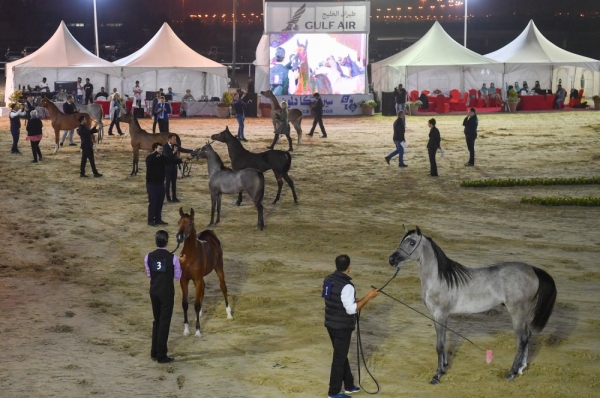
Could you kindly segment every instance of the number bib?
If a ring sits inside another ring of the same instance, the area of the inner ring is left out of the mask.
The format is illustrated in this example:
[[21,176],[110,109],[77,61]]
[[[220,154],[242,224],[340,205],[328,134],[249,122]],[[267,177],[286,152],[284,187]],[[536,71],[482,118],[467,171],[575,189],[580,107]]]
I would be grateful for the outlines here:
[[150,266],[151,272],[159,272],[163,273],[166,272],[167,267],[167,263],[166,259],[162,258],[153,259],[150,260]]
[[322,298],[329,299],[331,298],[331,291],[333,286],[333,282],[328,280],[325,280],[323,284]]

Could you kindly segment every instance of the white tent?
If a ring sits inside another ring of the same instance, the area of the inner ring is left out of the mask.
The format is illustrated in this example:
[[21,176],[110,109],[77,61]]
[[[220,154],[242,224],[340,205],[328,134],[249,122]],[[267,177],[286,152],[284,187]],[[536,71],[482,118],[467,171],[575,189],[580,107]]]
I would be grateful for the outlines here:
[[133,95],[132,89],[138,79],[142,88],[149,91],[156,91],[162,87],[166,93],[168,87],[172,87],[173,91],[182,94],[189,88],[196,99],[203,95],[221,97],[223,92],[227,90],[228,75],[227,67],[211,60],[197,53],[185,44],[173,31],[168,24],[164,23],[162,27],[146,45],[136,52],[113,63],[122,67],[123,82],[111,78],[110,89],[116,87],[121,89],[123,94]]
[[56,32],[42,47],[29,56],[7,64],[6,71],[5,102],[9,103],[8,99],[18,85],[36,87],[46,76],[51,91],[55,81],[76,81],[77,77],[90,78],[92,84],[99,89],[106,81],[106,75],[119,76],[121,72],[121,68],[96,56],[83,47],[71,34],[65,24],[61,22]]
[[474,80],[473,76],[483,75],[490,79],[487,83],[495,81],[500,87],[503,65],[467,49],[452,39],[436,21],[430,30],[418,41],[406,49],[384,60],[371,64],[371,73],[373,86],[376,91],[393,91],[393,88],[402,83],[407,90],[427,90],[431,91],[438,89],[446,93],[455,88],[462,90],[481,87],[468,84],[469,80]]
[[255,90],[258,92],[269,89],[270,85],[269,75],[270,69],[270,49],[269,34],[263,34],[256,50],[254,65],[255,65]]
[[531,89],[535,80],[540,81],[541,88],[551,88],[554,92],[560,78],[562,85],[567,91],[571,88],[585,88],[587,98],[598,91],[598,72],[600,68],[600,61],[572,53],[562,49],[554,44],[544,37],[531,20],[525,29],[515,40],[498,50],[485,56],[505,64],[506,81],[510,83],[526,81]]

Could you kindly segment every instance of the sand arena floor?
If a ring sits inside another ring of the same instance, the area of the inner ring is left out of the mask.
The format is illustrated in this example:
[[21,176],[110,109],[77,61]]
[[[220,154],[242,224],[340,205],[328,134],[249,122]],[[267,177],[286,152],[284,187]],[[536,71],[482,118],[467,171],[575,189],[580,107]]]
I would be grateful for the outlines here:
[[[440,178],[427,178],[427,116],[408,117],[406,169],[386,165],[383,158],[392,150],[391,117],[326,118],[329,139],[304,138],[304,144],[295,148],[290,175],[296,184],[300,204],[294,204],[287,186],[278,205],[270,205],[277,188],[272,173],[266,172],[265,232],[255,230],[256,212],[249,200],[236,208],[234,196],[223,197],[222,223],[214,229],[224,244],[226,278],[235,319],[227,321],[224,303],[215,273],[207,277],[201,338],[184,337],[180,290],[177,286],[169,346],[176,362],[161,366],[149,360],[152,315],[142,257],[153,248],[155,228],[146,225],[145,165],[141,162],[139,176],[130,178],[131,152],[129,137],[106,137],[96,158],[102,179],[79,179],[79,149],[67,146],[52,156],[53,134],[47,125],[41,145],[45,161],[31,165],[31,152],[22,129],[21,156],[10,155],[9,118],[0,119],[1,246],[0,251],[0,395],[8,397],[54,396],[151,397],[325,397],[332,349],[323,323],[322,278],[332,271],[335,256],[344,252],[352,256],[352,275],[360,298],[371,284],[382,285],[394,272],[386,261],[403,235],[402,224],[419,226],[425,235],[432,237],[451,258],[469,267],[514,259],[546,269],[557,281],[558,301],[545,331],[533,337],[529,368],[511,384],[503,380],[516,352],[510,317],[501,306],[484,314],[451,316],[449,326],[481,346],[494,350],[494,362],[485,364],[485,353],[449,333],[450,368],[439,386],[427,384],[436,369],[435,332],[432,323],[382,295],[365,307],[362,317],[363,342],[370,369],[382,386],[381,397],[597,397],[600,384],[600,241],[598,208],[543,207],[518,204],[522,196],[598,197],[599,186],[572,186],[472,189],[458,187],[461,180],[486,178],[583,177],[600,176],[600,112],[566,112],[562,113],[481,115],[475,168],[462,166],[467,159],[461,116],[438,116],[446,157],[438,160]],[[190,177],[177,182],[184,210],[194,208],[199,229],[209,223],[210,211],[206,163],[196,163]],[[171,121],[171,130],[181,134],[185,148],[199,148],[211,135],[237,123],[234,119],[184,119]],[[386,291],[424,312],[416,263],[408,264]],[[270,119],[248,119],[246,125],[249,150],[262,151],[272,140]],[[173,247],[179,205],[166,204],[163,211]],[[229,164],[225,144],[215,143],[214,147]],[[349,356],[356,377],[356,354],[353,347]],[[311,119],[303,121],[307,133]]]

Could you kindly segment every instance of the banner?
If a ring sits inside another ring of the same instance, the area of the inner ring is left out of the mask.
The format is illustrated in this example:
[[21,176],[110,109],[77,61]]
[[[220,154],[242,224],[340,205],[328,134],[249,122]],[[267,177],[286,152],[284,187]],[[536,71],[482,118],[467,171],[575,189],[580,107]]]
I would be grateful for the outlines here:
[[[366,94],[357,94],[355,95],[321,95],[324,104],[323,113],[325,115],[347,116],[362,115],[362,110],[359,104],[364,101],[372,99],[372,95]],[[285,100],[288,104],[288,108],[300,109],[302,111],[303,115],[310,116],[311,112],[310,103],[316,99],[312,95],[302,96],[289,96],[277,96],[278,101],[280,102]],[[261,97],[262,102],[268,102],[267,97]]]
[[369,33],[370,27],[370,2],[348,2],[344,3],[334,2],[312,3],[292,2],[288,3],[278,2],[265,2],[265,33],[272,33],[288,32],[295,33]]

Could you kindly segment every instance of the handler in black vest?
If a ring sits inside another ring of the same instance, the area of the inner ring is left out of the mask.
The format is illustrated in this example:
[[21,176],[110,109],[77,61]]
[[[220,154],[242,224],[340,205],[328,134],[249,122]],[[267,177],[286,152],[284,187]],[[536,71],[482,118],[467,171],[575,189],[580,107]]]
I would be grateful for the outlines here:
[[173,279],[180,280],[182,272],[178,257],[168,252],[166,248],[168,241],[168,234],[165,230],[160,230],[156,233],[155,240],[157,249],[147,254],[144,260],[147,274],[151,279],[150,286],[150,295],[154,319],[152,333],[152,339],[151,356],[152,360],[156,360],[160,363],[168,363],[174,361],[174,358],[167,356],[167,344],[174,303],[174,298],[175,292],[173,283]]
[[[371,289],[364,298],[357,301],[355,297],[355,289],[349,276],[350,268],[350,258],[346,255],[341,255],[336,258],[336,271],[324,279],[322,297],[325,298],[325,325],[328,331],[334,350],[331,368],[328,398],[344,398],[349,394],[360,391],[360,388],[354,385],[354,380],[347,357],[350,345],[352,332],[355,328],[356,314],[367,302],[380,294],[377,290]],[[340,391],[344,382],[344,392]]]

